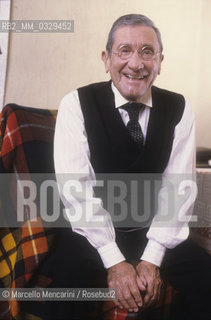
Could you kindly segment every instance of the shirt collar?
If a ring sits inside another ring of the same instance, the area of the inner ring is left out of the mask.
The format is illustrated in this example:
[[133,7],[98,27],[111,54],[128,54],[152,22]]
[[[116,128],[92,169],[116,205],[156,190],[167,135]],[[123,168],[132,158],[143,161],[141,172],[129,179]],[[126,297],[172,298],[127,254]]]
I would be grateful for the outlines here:
[[[117,108],[128,102],[130,102],[122,96],[118,90],[114,85],[112,81],[111,87],[114,94],[115,103],[115,107]],[[149,90],[149,92],[142,97],[140,102],[144,104],[149,107],[152,107],[152,97],[151,90]]]

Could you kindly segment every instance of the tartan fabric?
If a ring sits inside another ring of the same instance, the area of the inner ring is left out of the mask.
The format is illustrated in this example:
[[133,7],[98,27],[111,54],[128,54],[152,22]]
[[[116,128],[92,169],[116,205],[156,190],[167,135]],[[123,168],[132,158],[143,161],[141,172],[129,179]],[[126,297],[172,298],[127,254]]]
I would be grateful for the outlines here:
[[[6,105],[1,113],[0,142],[0,173],[16,173],[17,178],[20,173],[43,173],[54,172],[53,161],[53,141],[55,122],[57,111],[46,110],[23,107],[13,104]],[[30,287],[31,283],[35,286],[47,287],[52,281],[50,277],[36,274],[36,270],[45,257],[53,243],[54,238],[54,234],[53,230],[43,228],[40,220],[37,226],[29,220],[23,224],[21,228],[14,228],[6,227],[0,229],[0,287],[7,288]],[[41,318],[28,314],[22,314],[21,305],[17,301],[13,300],[9,302],[5,301],[0,301],[0,319],[39,319]],[[10,214],[11,213],[3,211],[3,200],[1,197],[0,204],[1,216]]]
[[1,117],[1,128],[0,133],[2,144],[0,156],[1,156],[0,166],[1,172],[7,173],[16,171],[20,173],[39,173],[54,172],[53,157],[52,157],[55,122],[57,111],[55,110],[47,110],[23,107],[13,104],[4,107]]

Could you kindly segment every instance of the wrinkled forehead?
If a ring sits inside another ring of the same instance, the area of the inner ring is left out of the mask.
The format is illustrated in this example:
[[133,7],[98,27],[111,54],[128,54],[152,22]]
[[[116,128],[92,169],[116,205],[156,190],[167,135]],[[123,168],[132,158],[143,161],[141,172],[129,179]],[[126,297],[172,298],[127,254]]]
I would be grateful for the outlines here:
[[113,45],[112,49],[117,49],[119,46],[127,44],[128,45],[135,48],[141,48],[145,46],[150,46],[155,49],[159,51],[160,47],[157,36],[153,28],[146,26],[136,25],[134,26],[121,26],[117,29],[114,31]]

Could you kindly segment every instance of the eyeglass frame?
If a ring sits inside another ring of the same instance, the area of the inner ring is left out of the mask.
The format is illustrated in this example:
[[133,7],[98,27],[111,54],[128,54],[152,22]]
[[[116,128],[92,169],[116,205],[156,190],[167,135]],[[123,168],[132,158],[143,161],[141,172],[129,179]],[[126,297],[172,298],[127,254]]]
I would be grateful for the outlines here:
[[[140,58],[144,61],[151,61],[155,59],[157,55],[161,54],[162,52],[163,51],[154,52],[154,54],[152,58],[148,59],[142,57],[141,54],[142,53],[144,49],[149,48],[150,50],[150,46],[144,46],[141,50],[139,49],[132,50],[132,48],[129,56],[125,58],[119,55],[121,54],[118,52],[111,51],[112,54],[114,54],[118,55],[120,59],[125,60],[127,60],[131,58],[133,54],[137,51],[137,52],[139,56],[139,58]],[[119,49],[125,46],[128,46],[124,44],[119,47]]]

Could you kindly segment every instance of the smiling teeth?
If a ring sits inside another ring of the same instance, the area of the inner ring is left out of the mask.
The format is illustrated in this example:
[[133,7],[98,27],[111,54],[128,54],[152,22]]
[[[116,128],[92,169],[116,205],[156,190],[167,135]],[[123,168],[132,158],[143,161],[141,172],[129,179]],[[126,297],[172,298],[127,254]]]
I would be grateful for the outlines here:
[[137,77],[126,74],[126,78],[127,77],[131,79],[136,79],[137,80],[144,79],[144,76]]

